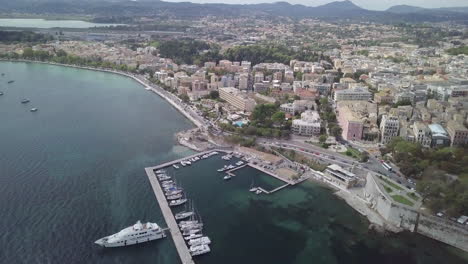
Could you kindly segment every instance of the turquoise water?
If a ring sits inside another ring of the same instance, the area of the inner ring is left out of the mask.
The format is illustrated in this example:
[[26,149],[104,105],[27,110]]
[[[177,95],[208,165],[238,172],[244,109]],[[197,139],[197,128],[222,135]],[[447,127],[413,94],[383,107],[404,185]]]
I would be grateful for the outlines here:
[[[92,244],[97,238],[114,233],[138,220],[153,221],[166,226],[143,168],[194,153],[182,147],[175,146],[174,133],[193,126],[168,104],[130,79],[112,74],[48,65],[0,62],[0,91],[5,92],[0,98],[0,220],[0,263],[180,263],[171,238],[124,248],[104,249]],[[327,189],[309,182],[293,188],[287,188],[272,195],[256,195],[248,192],[253,179],[261,187],[272,188],[282,183],[250,167],[234,172],[237,176],[228,181],[221,179],[225,175],[215,170],[227,163],[217,156],[178,170],[169,167],[168,173],[174,175],[194,202],[206,226],[205,231],[213,240],[211,253],[196,259],[196,264],[266,263],[467,263],[467,255],[441,243],[410,233],[382,235],[368,230],[368,222]],[[27,105],[19,103],[24,98],[31,99]],[[36,106],[40,111],[32,113],[28,110]],[[9,85],[7,80],[16,80]]]
[[20,19],[0,18],[0,27],[5,27],[28,28],[57,28],[55,27],[64,28],[84,28],[101,27],[117,25],[119,24],[109,24],[93,23],[84,21],[76,20],[56,20],[34,19]]
[[171,167],[166,169],[168,174],[174,176],[187,192],[188,198],[192,200],[204,223],[204,233],[212,239],[211,253],[196,258],[196,263],[206,264],[271,263],[305,264],[312,263],[466,263],[468,256],[443,244],[418,235],[409,233],[395,234],[380,234],[368,229],[368,221],[335,196],[331,190],[310,182],[287,188],[270,195],[263,194],[257,195],[248,191],[254,179],[255,185],[270,189],[280,186],[282,182],[255,169],[246,167],[235,172],[236,176],[227,182],[223,180],[224,174],[215,170],[236,160],[224,161],[218,156],[198,162],[189,167],[182,167],[176,170]]

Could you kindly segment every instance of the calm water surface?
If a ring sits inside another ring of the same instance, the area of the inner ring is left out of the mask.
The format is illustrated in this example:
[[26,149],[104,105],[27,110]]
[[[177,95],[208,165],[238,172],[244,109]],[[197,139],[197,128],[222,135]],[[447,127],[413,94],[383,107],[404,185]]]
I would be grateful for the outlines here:
[[[165,224],[143,168],[193,153],[187,149],[175,146],[174,133],[192,127],[190,123],[159,97],[146,91],[138,84],[127,78],[111,74],[48,65],[0,62],[0,72],[7,74],[0,78],[0,117],[0,230],[0,263],[180,263],[171,238],[141,245],[112,249],[103,249],[92,244],[96,239],[116,232],[140,219]],[[202,264],[275,263],[467,263],[467,255],[441,243],[410,233],[383,235],[368,231],[368,222],[327,189],[312,183],[305,183],[298,187],[285,189],[273,195],[257,195],[247,192],[253,182],[269,189],[281,185],[279,181],[251,168],[240,169],[230,181],[223,181],[216,169],[228,163],[218,156],[178,170],[169,167],[168,173],[176,177],[194,203],[205,224],[205,233],[213,239],[212,252],[208,255],[199,257],[196,262]],[[19,102],[26,97],[32,101],[25,105]],[[33,106],[40,109],[35,113],[28,112]],[[7,85],[8,79],[16,82]]]
[[4,18],[0,20],[0,27],[5,27],[28,28],[54,28],[58,27],[63,28],[82,28],[101,27],[117,25],[119,24],[109,24],[93,23],[84,21],[76,20],[56,20],[34,19],[16,19]]

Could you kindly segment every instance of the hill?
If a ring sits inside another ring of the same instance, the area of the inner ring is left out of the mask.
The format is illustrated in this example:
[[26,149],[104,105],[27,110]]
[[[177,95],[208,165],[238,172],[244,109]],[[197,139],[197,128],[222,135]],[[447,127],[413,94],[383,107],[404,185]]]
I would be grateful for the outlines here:
[[301,5],[295,5],[285,2],[241,5],[242,4],[199,4],[188,2],[167,2],[156,0],[141,0],[137,1],[121,0],[85,0],[81,1],[71,0],[14,0],[0,4],[0,14],[9,15],[13,13],[36,14],[42,15],[46,14],[75,15],[89,15],[102,18],[110,18],[115,19],[121,17],[129,18],[142,16],[161,17],[177,17],[183,19],[190,19],[211,16],[236,17],[236,16],[267,17],[274,18],[280,16],[294,19],[309,18],[318,18],[323,20],[336,21],[343,20],[359,22],[367,22],[394,23],[405,22],[409,23],[451,21],[459,21],[468,23],[468,18],[465,13],[442,9],[436,10],[405,6],[397,6],[385,11],[374,11],[365,9],[356,5],[350,1],[336,1],[321,6],[313,7]]

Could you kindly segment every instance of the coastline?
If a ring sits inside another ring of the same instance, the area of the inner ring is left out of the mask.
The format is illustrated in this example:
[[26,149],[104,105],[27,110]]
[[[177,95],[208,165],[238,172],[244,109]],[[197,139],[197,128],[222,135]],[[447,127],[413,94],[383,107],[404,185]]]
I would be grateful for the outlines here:
[[[32,60],[19,60],[0,59],[0,61],[12,62],[35,63],[39,63],[88,70],[112,73],[131,78],[141,84],[145,88],[150,88],[155,93],[167,101],[187,118],[198,127],[201,128],[202,124],[190,115],[183,107],[181,100],[173,95],[171,97],[167,96],[168,92],[164,90],[159,86],[148,83],[146,79],[142,76],[136,75],[129,73],[113,70],[83,66],[72,65],[49,62],[36,61]],[[387,231],[398,232],[402,230],[398,229],[392,228],[391,224],[386,224],[384,220],[366,205],[365,202],[349,193],[341,191],[334,192],[332,193],[342,199],[352,208],[359,213],[367,218],[371,225],[375,225],[383,227]],[[184,144],[180,142],[178,143],[199,152],[200,150],[188,142]],[[179,100],[179,104],[172,98],[174,97]],[[334,187],[325,183],[323,184],[329,187]]]
[[[192,122],[196,127],[201,128],[203,127],[203,124],[190,115],[190,114],[171,98],[169,98],[169,95],[166,95],[167,91],[156,85],[152,85],[140,79],[135,75],[128,73],[114,70],[84,66],[57,63],[51,62],[30,60],[18,59],[13,60],[11,59],[6,59],[0,58],[0,61],[11,62],[36,63],[67,67],[88,70],[110,73],[130,78],[142,85],[144,88],[148,88],[155,93],[165,100]],[[178,98],[180,104],[182,101]]]

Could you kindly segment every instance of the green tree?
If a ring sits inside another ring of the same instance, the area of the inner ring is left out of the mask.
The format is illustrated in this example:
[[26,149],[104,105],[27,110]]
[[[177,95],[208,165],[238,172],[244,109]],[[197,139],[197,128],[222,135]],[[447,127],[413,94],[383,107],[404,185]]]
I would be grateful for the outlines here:
[[285,113],[280,111],[277,112],[271,117],[274,122],[278,123],[282,123],[285,119]]
[[325,135],[320,135],[319,138],[319,142],[322,144],[326,142],[327,138],[327,136]]
[[210,91],[210,94],[209,95],[211,99],[215,99],[219,98],[219,92],[217,91]]
[[23,52],[22,56],[25,58],[33,58],[34,56],[34,52],[32,48],[28,47],[24,49],[23,48]]
[[178,97],[181,98],[182,101],[186,103],[190,101],[190,99],[188,95],[186,94],[182,94]]

